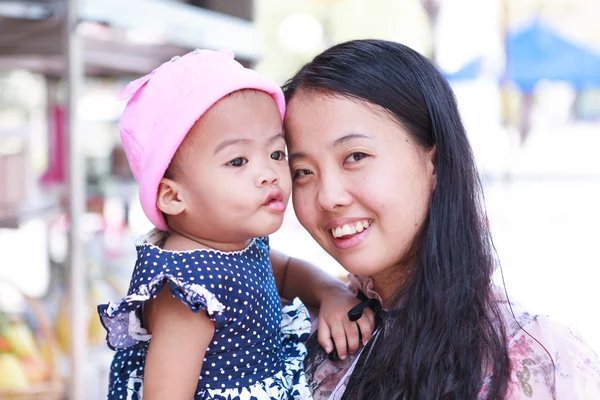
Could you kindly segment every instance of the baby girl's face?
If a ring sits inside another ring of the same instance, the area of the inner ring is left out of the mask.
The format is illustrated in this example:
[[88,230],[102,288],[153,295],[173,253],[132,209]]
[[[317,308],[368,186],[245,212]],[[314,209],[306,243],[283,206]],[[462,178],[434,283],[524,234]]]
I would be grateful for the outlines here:
[[245,90],[235,93],[222,99],[207,111],[191,129],[177,154],[180,173],[176,180],[183,185],[187,197],[186,201],[185,230],[198,237],[222,243],[237,243],[256,237],[272,234],[281,226],[291,190],[291,179],[286,154],[286,145],[283,137],[280,113],[273,99],[265,92]]

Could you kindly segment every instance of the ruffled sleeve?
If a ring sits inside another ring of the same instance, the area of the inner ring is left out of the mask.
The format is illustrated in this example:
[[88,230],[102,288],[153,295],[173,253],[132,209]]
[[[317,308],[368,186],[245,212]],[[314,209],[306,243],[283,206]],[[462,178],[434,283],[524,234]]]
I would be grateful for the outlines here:
[[146,244],[137,247],[138,258],[127,295],[117,302],[111,302],[99,305],[98,310],[101,321],[107,331],[107,345],[114,350],[124,349],[135,345],[142,341],[148,341],[151,337],[142,324],[142,308],[144,303],[155,298],[166,284],[169,288],[171,294],[194,312],[205,311],[210,319],[215,322],[216,329],[222,326],[228,321],[225,315],[225,307],[222,302],[226,297],[225,289],[222,283],[222,274],[216,271],[212,271],[203,254],[188,252],[173,252],[165,251],[155,246]]
[[356,296],[359,291],[366,295],[370,299],[375,299],[383,304],[383,301],[379,295],[374,289],[374,284],[372,278],[365,276],[360,276],[352,274],[347,274],[348,283],[348,287],[352,294]]

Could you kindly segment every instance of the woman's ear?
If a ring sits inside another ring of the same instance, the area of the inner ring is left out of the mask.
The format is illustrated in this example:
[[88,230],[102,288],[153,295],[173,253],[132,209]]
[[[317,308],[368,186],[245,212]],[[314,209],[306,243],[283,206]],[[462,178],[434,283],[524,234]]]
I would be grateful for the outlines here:
[[436,176],[437,153],[437,148],[434,146],[426,152],[426,162],[428,173],[431,178],[431,184],[432,190],[435,190],[437,181]]
[[157,206],[161,212],[167,215],[178,215],[185,211],[186,206],[182,192],[183,189],[180,184],[170,179],[162,178],[159,184],[157,196]]

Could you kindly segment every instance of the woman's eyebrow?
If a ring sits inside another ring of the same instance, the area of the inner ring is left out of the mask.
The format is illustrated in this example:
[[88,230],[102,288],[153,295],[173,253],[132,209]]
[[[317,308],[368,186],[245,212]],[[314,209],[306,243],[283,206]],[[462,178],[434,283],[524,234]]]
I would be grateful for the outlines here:
[[[355,140],[364,139],[374,140],[375,138],[371,136],[363,134],[357,133],[349,133],[337,139],[332,143],[331,147],[337,147],[344,144]],[[305,158],[306,154],[302,152],[296,152],[289,155],[288,159],[290,163],[297,159]]]
[[332,143],[332,147],[336,147],[354,140],[361,139],[367,139],[374,140],[374,137],[363,134],[357,133],[349,133],[337,139]]

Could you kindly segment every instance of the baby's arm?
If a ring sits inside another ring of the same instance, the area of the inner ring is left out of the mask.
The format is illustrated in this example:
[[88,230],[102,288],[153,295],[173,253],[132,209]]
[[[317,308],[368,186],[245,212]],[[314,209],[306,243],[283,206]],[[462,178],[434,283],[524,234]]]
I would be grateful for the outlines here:
[[194,397],[200,374],[204,357],[215,330],[214,322],[209,319],[205,312],[195,313],[179,300],[173,297],[166,284],[157,297],[146,305],[144,311],[144,319],[152,336],[145,365],[143,400],[166,399],[183,399],[188,400]]
[[306,305],[320,308],[319,317],[318,336],[319,342],[326,352],[330,353],[333,349],[334,344],[340,358],[345,359],[347,352],[353,353],[357,351],[360,345],[359,340],[359,329],[362,336],[363,345],[367,343],[371,336],[374,326],[374,315],[371,309],[366,309],[361,318],[355,322],[351,322],[347,315],[348,311],[360,302],[341,281],[315,266],[309,263],[286,255],[271,248],[270,260],[280,296],[290,300],[298,296]]

